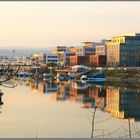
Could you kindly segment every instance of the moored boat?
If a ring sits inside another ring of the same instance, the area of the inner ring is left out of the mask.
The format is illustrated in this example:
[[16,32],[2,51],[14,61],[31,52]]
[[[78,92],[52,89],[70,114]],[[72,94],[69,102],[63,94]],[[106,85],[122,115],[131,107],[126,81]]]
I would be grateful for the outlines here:
[[104,73],[100,72],[98,73],[97,73],[93,75],[88,76],[86,75],[82,75],[80,79],[82,80],[80,81],[93,82],[105,82],[106,78]]

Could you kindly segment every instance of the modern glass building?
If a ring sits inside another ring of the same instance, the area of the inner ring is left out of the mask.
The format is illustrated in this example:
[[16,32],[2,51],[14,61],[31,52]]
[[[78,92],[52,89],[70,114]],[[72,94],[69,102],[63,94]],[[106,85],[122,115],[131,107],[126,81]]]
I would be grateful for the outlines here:
[[110,66],[116,66],[133,67],[139,67],[140,65],[140,34],[136,33],[131,33],[133,34],[125,34],[120,36],[112,37],[112,39],[108,41],[106,41],[107,55],[107,65]]

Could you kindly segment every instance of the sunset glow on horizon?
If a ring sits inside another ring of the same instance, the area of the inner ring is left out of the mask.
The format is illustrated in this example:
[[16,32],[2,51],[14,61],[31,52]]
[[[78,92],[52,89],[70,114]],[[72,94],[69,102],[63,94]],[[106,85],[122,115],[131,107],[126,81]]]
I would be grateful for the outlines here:
[[139,21],[140,13],[140,2],[79,2],[49,2],[0,2],[0,16],[1,20],[0,25],[0,48],[9,47],[11,46],[23,48],[47,48],[54,47],[58,45],[65,45],[69,46],[74,45],[78,45],[84,41],[99,41],[102,39],[110,39],[112,36],[127,33],[136,32],[140,32],[140,19]]

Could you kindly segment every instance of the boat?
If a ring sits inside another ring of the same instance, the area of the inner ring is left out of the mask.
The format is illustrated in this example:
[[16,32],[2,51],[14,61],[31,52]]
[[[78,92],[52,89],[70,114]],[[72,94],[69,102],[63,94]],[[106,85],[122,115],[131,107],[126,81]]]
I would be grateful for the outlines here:
[[104,73],[100,72],[92,75],[87,76],[89,75],[83,75],[80,77],[81,81],[85,82],[83,81],[88,82],[105,82],[106,78]]
[[76,66],[72,66],[72,71],[75,72],[85,72],[90,70],[90,68],[86,66],[82,65],[74,65]]

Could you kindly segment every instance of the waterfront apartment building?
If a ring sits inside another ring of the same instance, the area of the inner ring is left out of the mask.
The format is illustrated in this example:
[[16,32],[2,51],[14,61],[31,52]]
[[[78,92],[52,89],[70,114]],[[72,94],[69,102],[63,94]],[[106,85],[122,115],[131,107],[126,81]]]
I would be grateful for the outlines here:
[[97,45],[95,49],[96,49],[96,55],[107,55],[107,50],[105,45]]
[[[93,42],[82,42],[84,44],[80,46],[75,46],[75,49],[73,49],[76,53],[77,56],[89,56],[89,55],[92,55],[95,54],[95,50],[93,46]],[[76,50],[75,49],[76,49]]]
[[30,57],[31,66],[32,65],[34,65],[38,64],[42,65],[46,63],[46,54],[32,54]]
[[58,55],[56,54],[47,54],[46,57],[46,64],[51,63],[58,63]]
[[65,51],[61,51],[63,52],[58,52],[58,64],[61,66],[65,66],[63,67],[68,66],[70,65],[70,56],[75,56],[75,52]]
[[77,50],[75,46],[70,46],[72,47],[68,47],[68,51],[71,52],[75,53],[76,55],[76,50]]
[[87,66],[89,63],[89,56],[70,56],[70,65],[73,65],[71,66],[76,65],[83,65]]
[[127,34],[119,36],[113,37],[112,38],[110,41],[106,41],[107,55],[107,65],[110,66],[119,66],[132,67],[136,67],[140,66],[140,34],[136,33],[132,33],[134,34]]
[[81,42],[85,45],[82,46],[89,47],[93,47],[94,48],[98,45],[103,45],[104,44],[104,40],[100,41],[102,42]]
[[91,55],[87,56],[70,56],[70,65],[79,65],[92,66],[90,67],[95,66],[106,66],[106,56],[104,55]]
[[89,46],[77,46],[76,49],[76,55],[79,56],[85,56],[94,55],[95,53],[94,48]]
[[58,52],[62,52],[67,50],[67,47],[65,46],[57,46],[54,48],[52,48],[51,53],[53,54],[57,54]]
[[75,47],[77,48],[76,53],[77,56],[84,56],[95,55],[96,53],[96,46],[103,45],[104,45],[105,40],[100,41],[102,42],[81,42],[84,44],[81,46]]
[[89,59],[88,65],[92,67],[93,66],[106,66],[106,55],[91,55],[90,54]]

